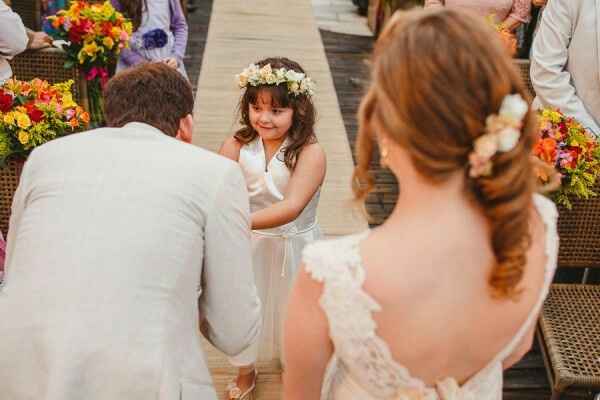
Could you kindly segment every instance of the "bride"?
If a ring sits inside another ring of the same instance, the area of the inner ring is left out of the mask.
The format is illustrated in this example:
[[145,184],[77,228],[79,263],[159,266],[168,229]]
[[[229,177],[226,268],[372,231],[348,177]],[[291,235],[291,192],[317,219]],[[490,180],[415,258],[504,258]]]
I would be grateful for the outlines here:
[[375,141],[378,145],[381,161],[399,179],[400,195],[392,215],[381,227],[355,235],[313,244],[305,249],[302,268],[290,299],[285,331],[285,360],[284,391],[286,399],[472,399],[502,399],[502,372],[520,359],[532,346],[535,322],[555,271],[558,245],[556,230],[556,210],[552,202],[537,194],[529,156],[534,142],[535,116],[527,105],[528,95],[500,42],[482,20],[458,11],[443,9],[396,14],[377,42],[373,60],[373,82],[361,105],[355,185],[356,196],[363,199],[371,185],[367,171]]

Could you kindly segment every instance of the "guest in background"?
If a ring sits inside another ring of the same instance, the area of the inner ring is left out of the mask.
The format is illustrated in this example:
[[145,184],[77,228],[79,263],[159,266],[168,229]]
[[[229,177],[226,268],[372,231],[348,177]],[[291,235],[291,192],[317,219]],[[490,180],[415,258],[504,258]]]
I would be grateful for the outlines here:
[[598,39],[600,24],[597,18],[597,0],[551,0],[546,6],[532,47],[531,80],[537,95],[533,106],[559,108],[562,112],[573,117],[597,135],[600,135],[600,64],[598,48],[600,44]]
[[462,9],[477,13],[483,17],[487,17],[493,15],[496,23],[501,24],[507,29],[514,32],[520,25],[528,22],[530,18],[531,0],[425,0],[425,7],[440,6],[444,6],[452,8]]
[[2,1],[0,1],[0,83],[8,79],[13,75],[8,60],[27,49],[39,49],[50,45],[50,39],[44,32],[34,32],[26,28],[18,14],[12,11],[11,8]]
[[133,34],[130,41],[130,48],[122,50],[117,67],[117,71],[145,62],[164,62],[169,66],[176,69],[187,78],[183,61],[188,37],[188,26],[182,9],[180,0],[111,0],[113,6],[133,21]]
[[46,21],[46,17],[54,15],[59,11],[65,8],[67,4],[66,0],[42,0],[41,5],[42,3],[42,18],[43,16],[42,25],[43,31],[49,34],[53,31],[51,24]]

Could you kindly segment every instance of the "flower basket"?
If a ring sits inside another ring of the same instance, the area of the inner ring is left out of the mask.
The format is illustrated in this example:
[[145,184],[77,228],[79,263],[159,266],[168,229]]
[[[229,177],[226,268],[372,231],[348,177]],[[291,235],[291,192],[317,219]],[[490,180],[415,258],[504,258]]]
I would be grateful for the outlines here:
[[72,1],[68,9],[59,11],[56,15],[48,17],[47,20],[52,29],[51,34],[54,38],[63,42],[62,47],[68,56],[64,64],[65,69],[81,68],[88,83],[89,109],[93,128],[104,124],[102,89],[109,77],[109,70],[115,63],[122,49],[128,47],[129,41],[132,31],[132,23],[113,7],[108,0],[102,4],[80,0]]
[[40,50],[28,50],[16,56],[9,61],[15,78],[20,80],[29,81],[38,78],[47,81],[52,84],[73,80],[72,92],[74,100],[85,109],[89,111],[89,106],[87,90],[87,82],[80,68],[65,69],[64,64],[67,59],[67,53],[63,50],[55,48],[48,48]]
[[[556,169],[560,175],[560,186],[551,196],[556,203],[570,209],[575,199],[580,199],[588,201],[596,197],[600,194],[596,189],[600,175],[600,144],[594,135],[588,131],[576,120],[563,114],[558,110],[547,108],[539,111],[539,131],[538,138],[533,150],[533,154],[548,165]],[[551,181],[551,177],[541,170],[537,172],[539,181],[543,184]]]
[[0,231],[4,234],[5,238],[8,231],[9,222],[11,211],[11,207],[14,194],[17,188],[24,163],[22,160],[11,160],[6,163],[4,167],[0,167]]

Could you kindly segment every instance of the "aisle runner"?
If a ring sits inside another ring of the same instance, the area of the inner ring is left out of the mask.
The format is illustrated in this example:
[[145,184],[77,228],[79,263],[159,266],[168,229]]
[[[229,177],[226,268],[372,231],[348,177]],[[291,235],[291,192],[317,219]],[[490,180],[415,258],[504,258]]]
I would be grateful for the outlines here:
[[[241,92],[235,86],[234,76],[250,63],[269,56],[286,56],[299,62],[318,85],[315,101],[318,113],[317,135],[327,154],[328,162],[327,177],[322,192],[319,210],[319,221],[326,235],[333,236],[355,233],[367,227],[364,217],[352,207],[350,185],[353,163],[332,79],[322,43],[313,15],[310,0],[214,0],[207,42],[198,86],[195,109],[194,144],[216,151],[226,136],[231,135],[236,126],[235,110]],[[279,365],[273,364],[259,366],[260,373],[257,398],[261,400],[279,399],[281,395],[281,378]],[[218,393],[222,397],[226,383],[235,372],[220,353],[206,343],[207,355]]]
[[352,207],[350,185],[353,164],[345,130],[327,60],[318,30],[313,15],[310,0],[252,0],[248,1],[230,0],[215,0],[197,93],[195,115],[194,143],[216,151],[225,137],[233,132],[236,126],[235,111],[240,93],[235,85],[234,76],[251,62],[270,56],[287,56],[299,62],[318,85],[315,101],[318,113],[317,135],[326,152],[328,160],[327,178],[322,193],[319,211],[319,221],[326,235],[340,235],[352,233],[367,227],[364,217]]

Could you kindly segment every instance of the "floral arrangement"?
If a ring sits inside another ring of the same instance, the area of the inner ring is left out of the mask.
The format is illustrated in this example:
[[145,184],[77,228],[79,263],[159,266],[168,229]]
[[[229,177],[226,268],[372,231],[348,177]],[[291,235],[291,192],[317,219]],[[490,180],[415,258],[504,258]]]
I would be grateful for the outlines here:
[[495,15],[492,14],[486,18],[488,22],[494,29],[498,34],[500,39],[504,45],[512,58],[516,55],[518,45],[516,35],[511,31],[504,26],[504,24],[495,22]]
[[62,47],[67,53],[68,58],[65,64],[65,68],[71,68],[78,65],[82,68],[87,79],[90,83],[90,106],[93,121],[98,124],[102,122],[103,118],[101,98],[101,88],[109,78],[108,67],[111,63],[115,63],[121,50],[128,47],[129,40],[132,33],[132,23],[114,8],[108,0],[101,4],[90,4],[83,0],[72,1],[69,8],[60,11],[55,15],[47,18],[53,29],[51,36],[62,41]]
[[517,144],[521,135],[522,122],[529,109],[527,102],[518,94],[506,95],[502,103],[498,114],[494,114],[487,117],[486,124],[485,133],[477,138],[474,143],[474,148],[469,157],[470,168],[469,173],[470,177],[475,178],[492,175],[493,171],[493,166],[492,157],[499,152],[510,152]]
[[9,158],[15,157],[24,159],[35,147],[83,127],[89,123],[89,116],[73,99],[71,91],[72,81],[51,85],[46,81],[37,79],[27,82],[11,79],[0,86],[0,165],[4,164]]
[[284,68],[277,69],[273,69],[269,63],[261,68],[257,65],[251,64],[236,76],[237,81],[240,88],[244,88],[248,86],[271,85],[287,84],[288,92],[295,95],[304,94],[308,96],[313,96],[316,87],[313,81],[303,73],[297,72],[293,70],[288,70]]
[[[561,187],[551,195],[555,202],[568,208],[572,207],[570,198],[587,198],[598,195],[592,190],[600,173],[600,147],[598,141],[594,135],[588,131],[575,119],[564,115],[559,110],[546,108],[539,111],[539,136],[534,148],[534,155],[541,160],[554,167],[561,175]],[[538,179],[545,184],[550,178],[545,174],[538,174]]]

